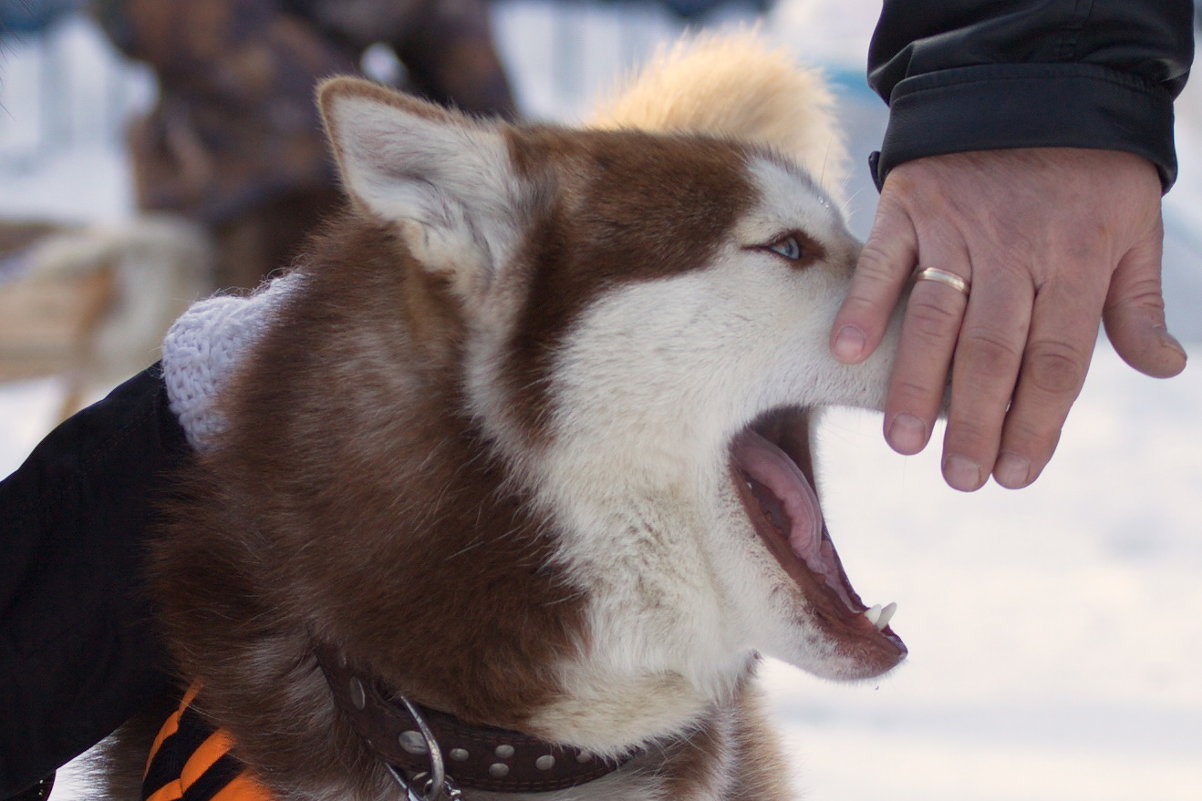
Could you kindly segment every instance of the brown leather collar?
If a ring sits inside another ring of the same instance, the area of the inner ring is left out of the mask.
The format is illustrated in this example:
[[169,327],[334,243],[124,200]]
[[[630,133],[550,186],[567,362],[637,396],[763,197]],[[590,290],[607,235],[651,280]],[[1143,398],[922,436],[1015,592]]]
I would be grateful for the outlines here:
[[491,727],[470,725],[449,714],[417,705],[398,695],[383,693],[374,679],[356,670],[339,650],[330,646],[320,646],[314,651],[338,705],[356,731],[408,787],[425,782],[433,790],[417,792],[417,796],[432,801],[442,794],[444,772],[447,787],[465,787],[492,792],[541,792],[568,789],[606,776],[630,759],[604,759],[572,747],[549,743],[518,732]]

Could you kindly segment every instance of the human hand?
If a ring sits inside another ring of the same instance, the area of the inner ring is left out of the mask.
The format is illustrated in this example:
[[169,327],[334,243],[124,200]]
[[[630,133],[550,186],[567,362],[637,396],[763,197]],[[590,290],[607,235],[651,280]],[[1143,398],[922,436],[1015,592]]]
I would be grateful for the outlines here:
[[885,438],[899,453],[912,454],[925,448],[946,392],[949,366],[952,380],[941,469],[948,485],[967,492],[980,488],[991,474],[1003,487],[1018,488],[1032,483],[1050,460],[1070,408],[1082,387],[1096,340],[1099,318],[1122,359],[1149,376],[1170,377],[1185,368],[1186,354],[1165,328],[1160,272],[1163,237],[1160,180],[1151,162],[1130,153],[1069,148],[1032,148],[939,155],[908,162],[893,169],[885,182],[872,231],[858,261],[852,285],[832,327],[831,350],[841,362],[856,363],[875,350],[916,265],[952,272],[971,282],[970,296],[937,281],[918,281],[911,291],[885,406]]

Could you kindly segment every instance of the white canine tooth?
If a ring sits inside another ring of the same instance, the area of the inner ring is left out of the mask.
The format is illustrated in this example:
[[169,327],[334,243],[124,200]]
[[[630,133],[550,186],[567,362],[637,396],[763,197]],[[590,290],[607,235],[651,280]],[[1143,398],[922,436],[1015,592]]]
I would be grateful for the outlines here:
[[897,609],[897,602],[889,602],[881,611],[879,615],[879,619],[874,622],[879,630],[883,630],[889,623],[893,617]]
[[878,622],[881,616],[882,607],[878,604],[864,611],[863,614],[873,625],[879,627]]

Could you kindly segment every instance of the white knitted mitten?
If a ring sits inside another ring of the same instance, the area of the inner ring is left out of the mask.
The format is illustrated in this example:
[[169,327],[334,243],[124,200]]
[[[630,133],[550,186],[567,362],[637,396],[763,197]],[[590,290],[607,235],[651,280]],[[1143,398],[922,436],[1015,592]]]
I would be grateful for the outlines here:
[[267,328],[284,299],[300,285],[300,273],[292,272],[262,285],[256,292],[248,296],[215,296],[195,303],[170,327],[162,346],[162,366],[171,410],[176,414],[192,447],[202,451],[211,446],[215,438],[225,427],[226,421],[216,407],[216,401],[223,386],[251,346]]

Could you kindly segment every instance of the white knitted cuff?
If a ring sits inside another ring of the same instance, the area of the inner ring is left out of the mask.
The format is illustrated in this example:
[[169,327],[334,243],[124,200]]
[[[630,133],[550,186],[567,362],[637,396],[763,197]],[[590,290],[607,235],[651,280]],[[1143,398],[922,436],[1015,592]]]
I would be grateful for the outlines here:
[[215,438],[226,428],[226,421],[217,407],[217,400],[226,382],[254,343],[269,326],[281,304],[301,284],[299,272],[292,272],[262,285],[254,294],[247,296],[216,296],[194,303],[169,329],[162,346],[162,366],[171,410],[176,414],[192,447],[202,451],[213,445]]

